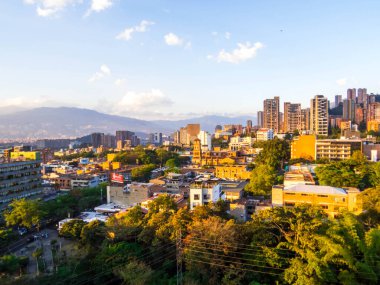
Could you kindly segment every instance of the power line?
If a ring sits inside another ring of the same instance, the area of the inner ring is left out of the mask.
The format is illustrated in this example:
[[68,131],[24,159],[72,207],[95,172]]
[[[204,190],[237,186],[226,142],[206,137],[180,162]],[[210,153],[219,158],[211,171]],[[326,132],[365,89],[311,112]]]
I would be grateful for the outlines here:
[[[88,278],[78,282],[80,283],[74,283],[74,285],[80,285],[87,284],[85,283],[96,279],[104,275],[120,268],[123,266],[124,266],[128,263],[124,263],[115,266],[111,268],[101,272],[92,277],[93,278]],[[153,265],[163,261],[164,259],[175,256],[175,252],[169,252],[146,264],[147,265]],[[140,271],[135,271],[135,273],[138,272],[146,270],[144,269],[140,269]]]
[[[294,255],[296,252],[297,251],[290,249],[278,248],[274,247],[264,246],[257,246],[248,244],[240,243],[236,243],[234,244],[241,245],[246,245],[244,246],[235,246],[223,244],[219,244],[214,242],[213,244],[214,244],[226,247],[238,248],[251,251],[260,252],[259,250],[250,248],[248,247],[256,247],[262,249],[262,250],[266,248],[268,249],[284,251],[293,253]],[[213,242],[213,240],[201,238],[198,238],[190,237],[190,240],[194,240],[199,242],[206,241],[203,243],[207,243],[207,241],[212,242]],[[380,261],[380,257],[378,257],[374,255],[366,255],[369,257],[377,259],[377,257]],[[358,257],[365,257],[365,254],[361,255],[356,254],[351,256]],[[184,240],[186,241],[186,237]]]
[[[74,278],[77,278],[86,274],[92,272],[96,270],[96,268],[95,268],[83,272],[77,275],[74,275],[67,278],[59,282],[59,283],[63,284],[64,282]],[[164,248],[169,245],[165,244],[152,250],[149,248],[143,250],[147,252],[142,255],[138,257],[141,258],[142,258],[147,256],[152,253],[158,251],[156,250]],[[118,254],[113,254],[115,255],[111,255],[110,258],[118,256]],[[175,245],[170,245],[173,246]],[[167,248],[169,248],[168,246]]]
[[[214,255],[221,257],[229,258],[234,259],[241,261],[252,261],[266,263],[265,261],[262,261],[254,259],[249,259],[238,257],[223,255],[217,254],[210,252],[193,250],[191,249],[187,249],[187,251],[191,251],[205,254]],[[261,267],[266,268],[280,270],[284,271],[285,269],[268,266],[257,265],[245,263],[245,265],[257,267]],[[357,278],[361,279],[370,280],[374,280],[373,278],[359,277]],[[341,272],[338,270],[329,268],[328,270],[335,272]],[[368,272],[358,271],[354,271],[357,273],[368,274]],[[236,263],[229,260],[226,260],[227,262]],[[215,249],[218,251],[223,251],[221,250]],[[211,249],[209,248],[204,248],[207,249]],[[237,253],[235,252],[230,252],[233,253]],[[198,256],[198,258],[200,257],[202,256]],[[378,267],[374,267],[372,268],[376,268]],[[202,257],[205,258],[207,257]]]
[[[96,275],[92,278],[88,278],[82,281],[80,282],[82,283],[75,283],[73,284],[80,285],[85,284],[88,282],[96,280],[98,278],[102,277],[104,274],[109,273],[110,273],[115,270],[120,269],[118,268],[124,266],[128,263],[124,263],[116,266],[106,271],[100,273]],[[158,259],[150,264],[145,264],[148,265],[152,265],[157,263],[163,261],[163,259],[170,257],[174,257],[175,253],[169,253],[171,254],[165,255],[163,256]],[[118,277],[116,277],[102,284],[108,284],[118,279]],[[138,270],[133,273],[138,273],[143,272],[146,270],[142,268]]]
[[[266,272],[254,270],[246,268],[238,268],[239,270],[255,272],[256,273],[268,274],[273,275],[281,276],[282,274],[275,273],[271,272]],[[188,261],[197,262],[206,264],[218,266],[227,268],[231,268],[228,266],[219,264],[208,262],[206,262],[198,260],[190,259],[186,257],[184,258],[188,260]]]

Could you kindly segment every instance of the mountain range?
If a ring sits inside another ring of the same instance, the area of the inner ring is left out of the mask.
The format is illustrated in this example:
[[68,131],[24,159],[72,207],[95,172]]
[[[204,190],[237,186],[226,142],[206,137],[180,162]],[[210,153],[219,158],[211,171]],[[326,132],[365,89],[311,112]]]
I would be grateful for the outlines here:
[[161,132],[165,134],[169,134],[189,123],[197,123],[201,124],[201,129],[206,131],[213,132],[216,125],[233,124],[241,124],[245,125],[247,120],[252,120],[254,125],[257,119],[252,116],[229,117],[212,115],[182,120],[161,120],[149,121],[120,116],[101,113],[93,110],[70,107],[42,107],[28,110],[23,110],[14,112],[0,113],[0,139],[22,139],[29,138],[33,139],[50,138],[69,138],[80,137],[95,132],[113,133],[117,130],[128,130],[133,131],[142,136],[154,132]]

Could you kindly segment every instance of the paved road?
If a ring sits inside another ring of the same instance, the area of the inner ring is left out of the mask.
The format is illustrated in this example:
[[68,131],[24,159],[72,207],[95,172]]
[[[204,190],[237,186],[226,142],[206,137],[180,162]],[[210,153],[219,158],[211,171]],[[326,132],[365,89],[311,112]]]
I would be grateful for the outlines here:
[[34,251],[38,248],[43,248],[43,252],[42,259],[44,261],[46,268],[45,273],[52,273],[54,269],[53,254],[52,256],[51,242],[54,238],[59,241],[58,235],[56,230],[46,229],[41,232],[48,233],[48,238],[41,238],[18,248],[12,252],[18,256],[25,256],[29,257],[29,261],[27,269],[28,274],[36,275],[37,271],[37,266],[35,258],[32,255]]

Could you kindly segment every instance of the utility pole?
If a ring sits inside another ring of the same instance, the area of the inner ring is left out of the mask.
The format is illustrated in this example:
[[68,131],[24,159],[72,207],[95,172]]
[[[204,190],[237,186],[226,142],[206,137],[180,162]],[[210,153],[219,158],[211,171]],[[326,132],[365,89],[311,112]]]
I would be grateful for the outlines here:
[[182,269],[182,240],[181,227],[177,233],[176,248],[177,272],[177,285],[182,285],[182,276],[183,278]]

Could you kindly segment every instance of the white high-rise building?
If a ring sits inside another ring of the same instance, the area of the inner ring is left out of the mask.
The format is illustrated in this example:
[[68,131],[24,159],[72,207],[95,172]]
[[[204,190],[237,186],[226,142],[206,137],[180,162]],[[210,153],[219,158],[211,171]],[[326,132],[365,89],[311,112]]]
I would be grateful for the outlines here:
[[208,132],[204,131],[200,131],[198,135],[198,138],[201,142],[202,151],[210,151],[212,149],[211,136]]

